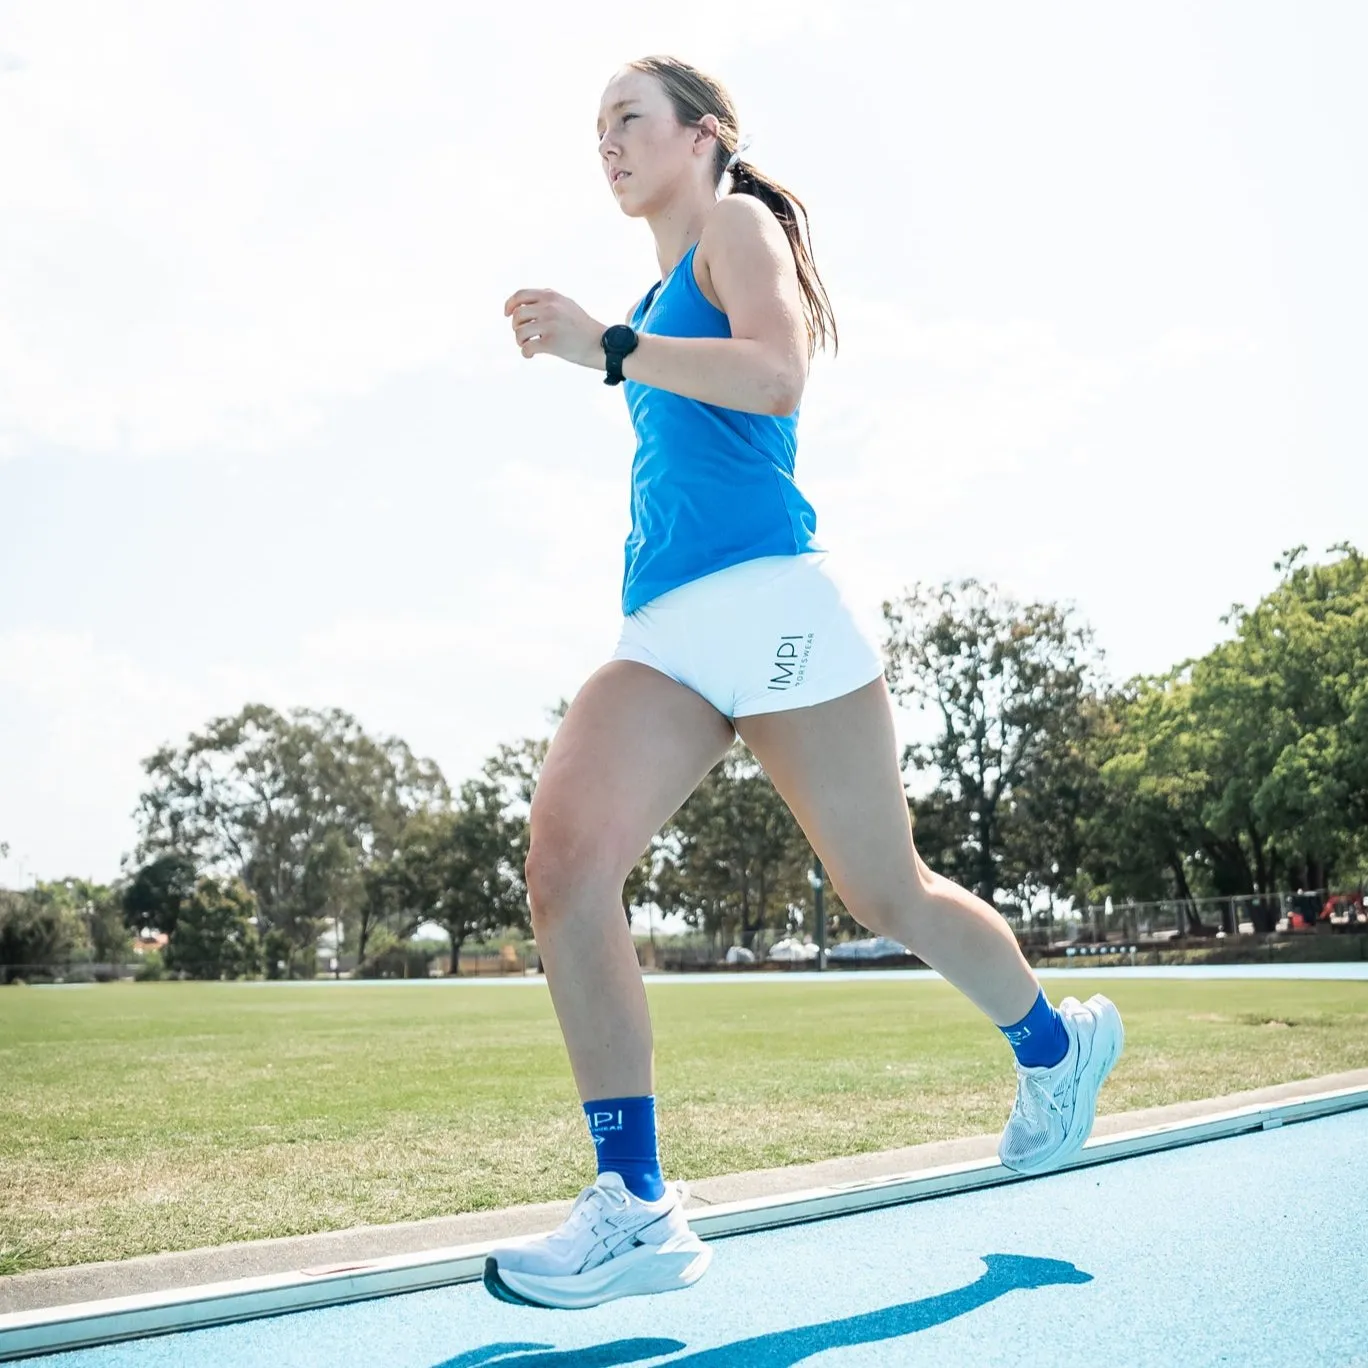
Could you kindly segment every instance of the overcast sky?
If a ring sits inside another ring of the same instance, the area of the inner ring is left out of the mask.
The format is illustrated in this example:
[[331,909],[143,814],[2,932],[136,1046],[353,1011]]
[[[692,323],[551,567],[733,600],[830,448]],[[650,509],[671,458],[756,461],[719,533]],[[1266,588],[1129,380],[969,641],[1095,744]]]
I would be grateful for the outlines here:
[[73,875],[110,880],[133,845],[142,756],[249,702],[348,709],[373,733],[399,735],[458,783],[500,742],[546,732],[545,711],[608,658],[616,641],[632,440],[623,397],[586,369],[517,354],[501,304],[518,287],[551,286],[610,323],[658,276],[650,230],[618,212],[590,142],[603,87],[624,60],[669,51],[719,74],[737,99],[751,160],[802,196],[843,339],[839,357],[818,359],[803,403],[798,472],[827,539],[870,605],[915,582],[974,575],[1016,594],[1075,604],[1121,679],[1210,649],[1232,601],[1257,601],[1285,547],[1368,539],[1368,266],[1366,7],[1359,3],[944,4],[699,0],[687,5],[203,3],[0,2],[0,839],[12,847],[0,886]]

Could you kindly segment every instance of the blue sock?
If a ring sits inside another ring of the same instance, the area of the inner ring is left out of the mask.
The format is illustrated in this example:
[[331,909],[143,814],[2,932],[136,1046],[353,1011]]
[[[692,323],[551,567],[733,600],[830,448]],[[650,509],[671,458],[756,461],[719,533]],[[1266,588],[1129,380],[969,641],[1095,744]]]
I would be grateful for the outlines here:
[[654,1096],[600,1100],[583,1104],[591,1135],[596,1145],[598,1172],[612,1171],[619,1174],[630,1191],[643,1200],[654,1201],[664,1195],[665,1188],[658,1155]]
[[1056,1009],[1049,1003],[1042,988],[1032,1009],[1021,1021],[1012,1026],[999,1028],[1007,1038],[1020,1064],[1024,1067],[1052,1066],[1062,1061],[1068,1052],[1069,1042],[1062,1018]]

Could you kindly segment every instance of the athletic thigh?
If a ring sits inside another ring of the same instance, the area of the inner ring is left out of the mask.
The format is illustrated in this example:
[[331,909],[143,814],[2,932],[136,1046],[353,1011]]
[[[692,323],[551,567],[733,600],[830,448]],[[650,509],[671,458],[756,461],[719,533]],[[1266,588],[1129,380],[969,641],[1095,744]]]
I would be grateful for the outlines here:
[[624,879],[661,827],[674,814],[735,741],[733,724],[697,693],[641,662],[615,660],[601,667],[581,688],[554,736],[533,797],[528,871],[529,891],[536,897],[535,883],[576,877]]
[[738,732],[760,762],[808,838],[852,914],[867,927],[916,902],[929,874],[916,855],[887,687],[883,677],[842,697],[807,708],[738,718]]

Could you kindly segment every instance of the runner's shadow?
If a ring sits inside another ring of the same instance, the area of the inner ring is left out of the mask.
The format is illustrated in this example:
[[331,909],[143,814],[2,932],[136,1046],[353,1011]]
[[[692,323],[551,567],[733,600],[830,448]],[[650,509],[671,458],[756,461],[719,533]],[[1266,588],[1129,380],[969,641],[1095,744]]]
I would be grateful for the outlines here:
[[[667,1360],[657,1368],[788,1368],[827,1350],[894,1339],[937,1326],[981,1308],[1009,1292],[1091,1282],[1092,1276],[1063,1261],[999,1254],[983,1256],[987,1271],[971,1285],[939,1295],[825,1323],[776,1331]],[[494,1344],[445,1361],[436,1368],[473,1368],[487,1364],[499,1368],[608,1368],[674,1352],[688,1347],[675,1340],[630,1339],[610,1342],[593,1348],[559,1351],[548,1345],[511,1343]]]
[[559,1351],[546,1344],[509,1342],[493,1344],[458,1355],[439,1364],[436,1368],[480,1368],[483,1364],[495,1368],[568,1368],[573,1365],[589,1368],[611,1368],[665,1355],[687,1347],[684,1343],[673,1339],[647,1339],[639,1338],[617,1341],[583,1349]]

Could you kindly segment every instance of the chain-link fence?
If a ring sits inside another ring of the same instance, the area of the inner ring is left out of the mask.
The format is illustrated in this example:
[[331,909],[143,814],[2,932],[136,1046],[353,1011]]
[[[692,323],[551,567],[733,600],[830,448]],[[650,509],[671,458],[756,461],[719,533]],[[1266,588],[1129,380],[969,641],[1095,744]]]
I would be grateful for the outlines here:
[[1103,943],[1116,939],[1151,943],[1188,937],[1262,935],[1316,928],[1350,932],[1368,932],[1368,922],[1362,890],[1320,890],[1142,902],[1109,900],[1100,904],[1085,904],[1051,926],[1034,925],[1022,936],[1039,942],[1044,935],[1053,943]]

